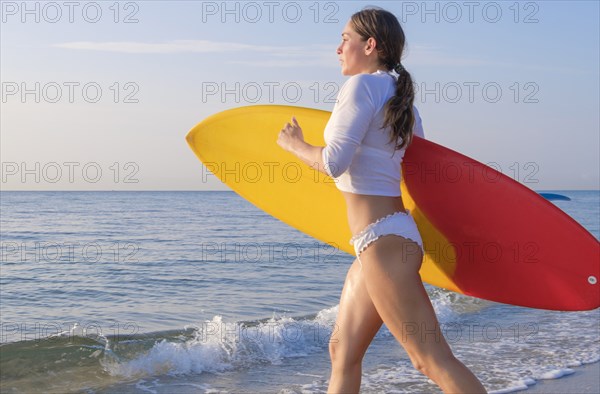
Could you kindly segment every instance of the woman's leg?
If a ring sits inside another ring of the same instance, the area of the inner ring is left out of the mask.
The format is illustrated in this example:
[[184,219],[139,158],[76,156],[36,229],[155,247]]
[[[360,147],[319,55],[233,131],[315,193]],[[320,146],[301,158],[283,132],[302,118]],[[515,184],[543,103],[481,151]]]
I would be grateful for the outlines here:
[[432,380],[446,393],[486,393],[485,389],[472,372],[458,360],[454,356],[442,334],[433,307],[419,275],[419,270],[422,263],[422,250],[415,251],[415,243],[402,237],[394,235],[385,235],[369,245],[360,255],[366,287],[376,309],[390,331],[406,350],[414,366]]
[[365,286],[364,278],[360,270],[360,263],[355,259],[347,274],[341,297],[336,323],[330,341],[329,348],[332,364],[332,370],[327,393],[358,393],[360,389],[363,357],[372,340],[382,325],[382,321],[371,301]]

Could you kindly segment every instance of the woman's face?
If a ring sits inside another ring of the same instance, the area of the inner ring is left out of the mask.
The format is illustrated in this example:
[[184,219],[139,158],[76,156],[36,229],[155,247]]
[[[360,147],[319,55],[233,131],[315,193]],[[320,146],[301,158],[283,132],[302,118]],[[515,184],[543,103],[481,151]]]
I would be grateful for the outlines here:
[[344,28],[342,35],[342,41],[336,50],[342,67],[342,75],[354,75],[363,72],[370,72],[370,67],[374,51],[373,39],[371,37],[368,41],[363,41],[360,35],[354,30],[350,21],[349,21]]

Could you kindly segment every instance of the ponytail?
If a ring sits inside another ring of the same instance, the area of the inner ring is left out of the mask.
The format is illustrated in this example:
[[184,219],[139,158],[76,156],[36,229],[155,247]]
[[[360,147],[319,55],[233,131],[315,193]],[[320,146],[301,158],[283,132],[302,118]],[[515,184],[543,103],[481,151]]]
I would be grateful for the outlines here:
[[[410,73],[399,63],[394,69],[398,75],[395,90],[395,95],[390,98],[385,106],[384,121],[383,128],[391,127],[391,134],[390,143],[395,143],[395,149],[398,150],[408,147],[412,141],[413,131],[415,120],[413,111],[414,93],[414,88]],[[401,140],[400,144],[397,143]]]

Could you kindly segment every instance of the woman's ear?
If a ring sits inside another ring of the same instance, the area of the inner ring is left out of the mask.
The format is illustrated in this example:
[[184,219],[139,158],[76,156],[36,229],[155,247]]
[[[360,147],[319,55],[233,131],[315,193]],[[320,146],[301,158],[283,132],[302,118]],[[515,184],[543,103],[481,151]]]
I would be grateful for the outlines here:
[[365,50],[365,54],[368,55],[369,55],[374,51],[376,50],[376,41],[373,37],[369,37],[366,42]]

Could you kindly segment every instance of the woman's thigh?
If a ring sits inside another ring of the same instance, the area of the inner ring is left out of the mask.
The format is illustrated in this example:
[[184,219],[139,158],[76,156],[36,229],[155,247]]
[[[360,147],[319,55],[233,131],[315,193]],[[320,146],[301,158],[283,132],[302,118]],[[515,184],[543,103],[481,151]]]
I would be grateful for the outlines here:
[[333,362],[356,363],[361,361],[369,345],[383,323],[367,291],[364,278],[358,260],[355,259],[347,274],[341,296],[337,318],[330,342]]
[[411,241],[399,236],[389,235],[380,238],[368,246],[361,254],[361,259],[367,288],[371,299],[380,315],[388,328],[405,349],[417,367],[427,364],[432,361],[442,361],[446,358],[451,356],[451,351],[441,332],[439,324],[433,307],[419,275],[422,259],[422,253],[408,253],[403,252]]

